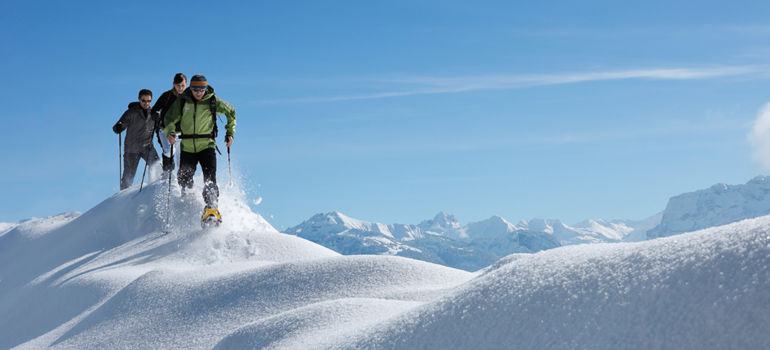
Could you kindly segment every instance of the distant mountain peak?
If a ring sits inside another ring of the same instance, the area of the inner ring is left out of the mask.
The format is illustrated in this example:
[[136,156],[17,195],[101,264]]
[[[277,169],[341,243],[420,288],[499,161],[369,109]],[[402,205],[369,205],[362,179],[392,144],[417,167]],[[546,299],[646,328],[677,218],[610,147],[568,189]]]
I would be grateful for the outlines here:
[[554,234],[560,230],[568,228],[561,220],[555,219],[550,219],[534,218],[528,221],[522,221],[518,224],[523,228],[532,231],[549,233]]
[[464,235],[459,238],[469,240],[478,239],[486,239],[503,234],[509,234],[520,229],[500,216],[495,215],[487,219],[477,222],[469,223],[464,230]]
[[457,222],[459,225],[459,221],[455,215],[447,213],[443,211],[440,212],[434,216],[433,221],[437,223],[444,223],[453,225]]
[[502,217],[497,215],[494,215],[492,216],[485,221],[495,222],[498,222],[509,223],[507,220]]
[[350,223],[357,220],[355,220],[349,217],[338,211],[331,211],[333,212],[326,213],[325,216],[331,220],[332,220],[340,224],[345,224]]
[[762,175],[759,175],[750,180],[747,184],[764,184],[770,182],[770,177]]
[[426,231],[441,232],[456,230],[460,229],[462,226],[461,224],[455,215],[449,214],[443,211],[441,211],[431,220],[424,221],[417,226]]

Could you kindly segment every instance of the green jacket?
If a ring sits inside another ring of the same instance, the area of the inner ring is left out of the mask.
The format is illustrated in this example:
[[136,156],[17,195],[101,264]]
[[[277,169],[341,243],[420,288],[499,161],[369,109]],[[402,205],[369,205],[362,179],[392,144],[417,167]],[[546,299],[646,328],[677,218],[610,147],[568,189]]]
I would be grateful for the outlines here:
[[[196,153],[209,148],[216,148],[216,141],[212,138],[201,137],[197,138],[185,138],[185,135],[207,135],[212,133],[215,125],[214,119],[211,114],[210,101],[211,97],[216,98],[216,110],[217,114],[224,114],[227,119],[227,123],[225,127],[225,135],[234,136],[235,132],[236,118],[236,112],[234,107],[229,103],[215,96],[213,87],[208,86],[208,90],[204,96],[199,101],[194,98],[189,87],[172,103],[164,117],[165,126],[164,131],[166,135],[171,135],[182,134],[181,147],[182,151],[192,153]],[[184,100],[184,111],[180,111],[180,102]],[[181,130],[177,130],[177,122],[181,120]]]

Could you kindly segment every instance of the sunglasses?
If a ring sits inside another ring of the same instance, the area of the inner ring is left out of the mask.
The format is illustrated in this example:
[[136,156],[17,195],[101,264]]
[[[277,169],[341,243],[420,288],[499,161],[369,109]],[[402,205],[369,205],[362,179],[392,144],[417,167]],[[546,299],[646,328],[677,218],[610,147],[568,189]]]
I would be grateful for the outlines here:
[[144,103],[149,103],[153,100],[150,99],[146,100],[144,99],[139,100]]
[[192,88],[190,89],[194,92],[202,93],[200,92],[205,92],[206,90],[206,88]]

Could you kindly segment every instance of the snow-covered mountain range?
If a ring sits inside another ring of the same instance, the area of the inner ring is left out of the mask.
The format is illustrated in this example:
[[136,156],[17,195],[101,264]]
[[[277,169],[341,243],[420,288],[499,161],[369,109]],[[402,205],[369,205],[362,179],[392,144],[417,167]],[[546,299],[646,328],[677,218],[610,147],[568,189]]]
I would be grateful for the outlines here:
[[374,223],[351,218],[337,212],[316,215],[304,222],[284,231],[320,244],[342,254],[378,254],[404,256],[472,271],[488,266],[502,257],[514,253],[536,252],[561,246],[590,243],[634,242],[717,226],[770,214],[770,177],[758,176],[744,185],[732,185],[718,184],[710,188],[672,197],[664,211],[641,221],[591,219],[572,225],[567,225],[557,219],[534,219],[513,224],[501,216],[493,216],[486,220],[462,225],[454,215],[441,212],[433,218],[416,225]]
[[514,224],[499,216],[493,216],[488,219],[463,226],[454,215],[440,212],[434,218],[415,225],[395,224],[388,225],[351,218],[339,212],[332,212],[324,214],[317,214],[299,225],[286,229],[285,233],[296,235],[322,245],[345,255],[364,254],[394,255],[408,257],[472,271],[488,266],[502,257],[514,253],[530,253],[565,245],[606,242],[639,241],[647,229],[657,224],[659,216],[640,222],[622,221],[587,220],[574,226],[568,226],[558,220],[535,219]]
[[[246,205],[239,190],[223,186],[220,202],[225,221],[221,227],[206,231],[199,229],[200,199],[171,201],[171,233],[163,234],[167,185],[153,182],[140,193],[135,186],[116,194],[83,214],[73,213],[5,225],[0,232],[0,348],[29,349],[429,349],[768,349],[770,343],[770,215],[725,226],[643,242],[566,246],[530,254],[512,254],[474,273],[413,259],[378,255],[345,256],[307,240],[279,232]],[[459,228],[448,214],[420,225],[392,227],[373,225],[336,216],[337,225],[358,227],[362,232],[379,232],[375,237],[389,234],[400,243],[423,239],[447,227]],[[495,239],[492,228],[505,223],[498,219],[466,229],[467,239]]]
[[757,217],[770,214],[770,177],[758,176],[742,185],[735,185],[717,184],[707,189],[681,194],[670,199],[662,216],[660,224],[648,232],[649,238],[656,238],[731,223],[744,219]]

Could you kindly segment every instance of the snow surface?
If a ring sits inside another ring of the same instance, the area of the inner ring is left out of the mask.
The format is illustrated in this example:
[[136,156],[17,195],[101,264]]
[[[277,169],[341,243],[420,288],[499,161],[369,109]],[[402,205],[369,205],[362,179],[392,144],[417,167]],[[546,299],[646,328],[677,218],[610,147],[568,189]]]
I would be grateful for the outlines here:
[[759,219],[744,221],[736,224],[649,242],[569,246],[529,255],[516,254],[501,260],[473,280],[457,288],[439,300],[419,307],[380,325],[375,329],[344,344],[344,348],[381,348],[404,349],[420,348],[491,349],[770,349],[770,216]]
[[44,218],[31,218],[18,223],[0,223],[0,236],[1,236],[10,231],[15,229],[16,233],[22,235],[32,237],[38,236],[44,233],[57,228],[65,224],[81,215],[79,212],[68,212]]
[[202,200],[173,198],[172,232],[163,235],[167,184],[156,181],[139,193],[135,187],[122,191],[83,214],[47,218],[18,225],[0,236],[0,348],[113,349],[233,349],[256,348],[303,349],[417,349],[421,348],[460,349],[770,349],[770,215],[729,225],[645,242],[568,246],[531,254],[513,254],[475,274],[417,260],[388,256],[343,256],[304,239],[280,233],[245,204],[244,194],[236,188],[222,187],[221,208],[225,222],[221,227],[204,232],[198,226]]
[[[203,204],[199,196],[179,198],[177,188],[172,203],[172,221],[174,229],[168,234],[163,235],[167,190],[166,182],[154,182],[138,194],[136,186],[116,194],[78,217],[65,216],[26,221],[0,236],[0,316],[0,348],[156,348],[212,348],[225,338],[233,340],[241,329],[315,313],[317,322],[303,328],[297,344],[328,343],[333,330],[366,326],[358,315],[367,310],[383,315],[394,314],[442,295],[450,288],[468,280],[473,274],[437,265],[397,257],[363,256],[344,257],[328,249],[298,237],[279,233],[259,215],[251,212],[239,190],[222,186],[220,205],[224,220],[221,227],[203,232],[198,223]],[[289,344],[296,330],[278,329],[281,333],[263,341]],[[304,336],[313,331],[319,338]],[[378,320],[367,316],[370,323]]]
[[0,222],[0,236],[4,235],[6,233],[14,228],[19,225],[18,223],[14,223]]

